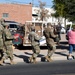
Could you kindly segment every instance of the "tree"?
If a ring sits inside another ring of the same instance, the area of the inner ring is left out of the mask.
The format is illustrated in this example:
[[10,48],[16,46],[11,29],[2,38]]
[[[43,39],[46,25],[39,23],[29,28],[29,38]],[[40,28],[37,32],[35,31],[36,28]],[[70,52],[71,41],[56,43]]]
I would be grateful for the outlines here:
[[54,15],[56,18],[57,16],[59,23],[61,18],[65,18],[65,19],[64,23],[66,27],[66,21],[67,15],[66,17],[67,13],[65,9],[67,9],[64,7],[66,7],[64,2],[66,1],[62,0],[54,0],[53,3],[52,9],[53,8],[54,8],[56,12],[55,11]]
[[70,21],[74,22],[75,20],[75,0],[65,0],[65,4],[66,8],[67,16],[68,17]]
[[62,9],[63,13],[63,16],[61,15],[63,17],[64,17],[73,22],[75,21],[75,0],[54,0],[53,3],[54,3],[53,7],[56,11],[57,12],[60,14],[61,13],[59,13],[57,8],[59,8],[58,4],[59,6],[59,4],[63,4],[63,11]]
[[39,16],[40,19],[38,20],[44,21],[48,20],[46,19],[50,17],[51,16],[47,13],[50,12],[48,10],[44,8],[46,4],[45,2],[42,2],[39,0],[39,9],[37,10],[36,11]]

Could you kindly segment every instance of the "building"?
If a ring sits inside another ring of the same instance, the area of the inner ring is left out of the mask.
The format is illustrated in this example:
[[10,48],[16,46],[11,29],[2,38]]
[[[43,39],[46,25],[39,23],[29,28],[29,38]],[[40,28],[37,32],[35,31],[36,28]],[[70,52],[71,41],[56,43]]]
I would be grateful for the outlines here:
[[15,21],[20,23],[25,24],[26,21],[32,21],[32,4],[0,4],[0,18],[3,18],[8,21]]
[[[3,18],[8,21],[13,21],[18,22],[24,24],[25,24],[26,21],[39,21],[40,15],[37,11],[41,9],[38,7],[32,7],[32,6],[31,2],[30,4],[11,4],[7,3],[9,4],[0,4],[0,18]],[[50,12],[48,12],[49,18],[46,19],[46,22],[49,22],[53,24],[55,23],[58,24],[58,19],[50,15],[53,13],[55,13],[55,11],[51,8],[44,8],[46,9]],[[61,22],[64,27],[64,19],[62,19]],[[66,21],[66,24],[70,24],[71,22]],[[38,18],[38,19],[37,20],[37,18]]]

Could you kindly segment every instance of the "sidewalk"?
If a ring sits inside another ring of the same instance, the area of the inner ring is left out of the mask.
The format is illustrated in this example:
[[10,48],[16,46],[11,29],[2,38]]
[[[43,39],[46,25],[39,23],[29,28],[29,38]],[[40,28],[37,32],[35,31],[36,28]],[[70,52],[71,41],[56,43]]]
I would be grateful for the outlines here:
[[[67,40],[65,40],[65,36],[62,34],[63,37],[61,38],[61,42],[60,46],[57,46],[57,48],[55,52],[52,57],[52,58],[54,61],[57,60],[67,60],[68,51],[68,47]],[[14,49],[14,61],[17,62],[27,62],[28,58],[31,57],[32,53],[32,50],[22,50]],[[44,59],[42,58],[47,55],[47,51],[49,50],[46,49],[42,50],[41,48],[40,54],[37,58],[37,61],[40,62]],[[9,62],[9,60],[6,60],[6,62]],[[72,54],[75,55],[75,53]]]
[[[27,62],[28,58],[31,57],[32,53],[32,50],[19,50],[15,49],[14,52],[14,61],[18,63],[21,62]],[[53,55],[52,58],[54,61],[57,60],[67,60],[67,56],[68,52],[65,48],[64,50],[57,49]],[[39,62],[43,61],[45,59],[43,59],[46,55],[47,54],[47,50],[41,50],[40,54],[39,55],[36,60]],[[6,62],[10,62],[9,59],[7,60],[4,61]]]

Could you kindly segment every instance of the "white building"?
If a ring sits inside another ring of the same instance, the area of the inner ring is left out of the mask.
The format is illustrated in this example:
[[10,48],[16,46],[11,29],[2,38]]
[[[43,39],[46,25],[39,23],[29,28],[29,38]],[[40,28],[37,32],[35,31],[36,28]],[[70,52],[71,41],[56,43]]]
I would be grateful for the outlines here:
[[[52,24],[56,24],[57,26],[58,22],[58,18],[57,20],[56,18],[51,16],[52,13],[56,13],[55,12],[52,8],[44,8],[48,10],[48,12],[49,18],[46,18],[46,22],[50,22]],[[41,18],[39,17],[40,15],[39,11],[40,13],[40,8],[38,7],[32,7],[32,21],[37,21]],[[64,26],[64,18],[61,18],[60,23],[61,21],[62,26]],[[68,24],[72,24],[72,22],[68,22],[68,20],[66,20],[66,26]]]

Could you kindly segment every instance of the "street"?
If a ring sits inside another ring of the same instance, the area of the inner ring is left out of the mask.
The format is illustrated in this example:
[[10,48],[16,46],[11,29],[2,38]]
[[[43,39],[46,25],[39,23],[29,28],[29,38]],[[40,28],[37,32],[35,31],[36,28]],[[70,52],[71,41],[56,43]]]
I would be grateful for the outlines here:
[[70,61],[66,60],[68,61],[60,61],[46,62],[42,63],[44,62],[40,63],[34,64],[29,63],[31,64],[27,63],[20,63],[16,65],[10,65],[4,66],[0,66],[0,75],[75,75],[75,60]]

